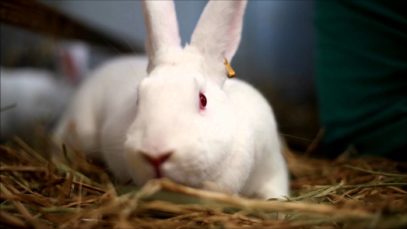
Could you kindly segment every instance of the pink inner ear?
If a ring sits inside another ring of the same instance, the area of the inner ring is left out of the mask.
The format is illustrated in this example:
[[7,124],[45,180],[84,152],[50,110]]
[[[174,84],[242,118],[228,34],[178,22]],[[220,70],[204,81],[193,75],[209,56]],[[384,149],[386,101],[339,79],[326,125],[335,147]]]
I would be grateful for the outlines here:
[[69,79],[70,83],[72,83],[74,86],[78,81],[79,79],[78,70],[71,55],[67,51],[63,50],[62,51],[61,53],[62,57],[62,69],[65,76]]
[[237,50],[240,43],[242,30],[243,24],[244,6],[243,9],[239,9],[241,10],[236,13],[236,15],[230,23],[231,23],[228,33],[230,37],[226,47],[225,46],[225,51],[224,56],[231,62]]

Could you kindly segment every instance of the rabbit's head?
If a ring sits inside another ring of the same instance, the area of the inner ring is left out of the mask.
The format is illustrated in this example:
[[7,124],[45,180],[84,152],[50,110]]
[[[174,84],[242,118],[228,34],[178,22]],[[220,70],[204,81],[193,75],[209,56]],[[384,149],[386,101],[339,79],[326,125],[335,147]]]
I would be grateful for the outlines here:
[[246,1],[209,1],[193,33],[190,44],[182,48],[179,35],[174,3],[170,1],[144,1],[143,6],[148,35],[148,40],[146,45],[149,58],[148,75],[140,84],[138,89],[136,117],[128,130],[125,145],[126,150],[125,155],[127,162],[128,169],[136,183],[141,184],[152,178],[161,177],[168,177],[178,182],[198,187],[203,182],[219,176],[217,167],[226,165],[232,148],[237,146],[234,140],[235,129],[239,122],[234,116],[237,107],[229,101],[228,96],[224,89],[225,82],[227,78],[224,62],[225,58],[230,61],[237,50],[240,40],[244,10],[246,6]]

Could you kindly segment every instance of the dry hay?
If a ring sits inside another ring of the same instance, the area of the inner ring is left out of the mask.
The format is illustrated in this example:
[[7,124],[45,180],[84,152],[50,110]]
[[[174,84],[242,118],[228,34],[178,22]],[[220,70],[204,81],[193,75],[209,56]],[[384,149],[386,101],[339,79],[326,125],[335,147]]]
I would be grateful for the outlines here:
[[292,176],[292,196],[284,201],[273,200],[265,201],[246,199],[234,196],[194,189],[178,185],[167,180],[153,180],[140,189],[130,186],[121,186],[113,183],[109,176],[99,167],[89,163],[77,153],[64,151],[66,156],[64,162],[54,162],[48,158],[49,152],[36,151],[21,140],[16,140],[14,144],[3,145],[0,149],[1,162],[0,171],[1,181],[0,228],[156,228],[279,228],[283,229],[300,228],[407,228],[407,175],[403,174],[407,169],[407,164],[391,161],[381,158],[369,158],[341,159],[333,161],[313,159],[289,153],[287,155]]

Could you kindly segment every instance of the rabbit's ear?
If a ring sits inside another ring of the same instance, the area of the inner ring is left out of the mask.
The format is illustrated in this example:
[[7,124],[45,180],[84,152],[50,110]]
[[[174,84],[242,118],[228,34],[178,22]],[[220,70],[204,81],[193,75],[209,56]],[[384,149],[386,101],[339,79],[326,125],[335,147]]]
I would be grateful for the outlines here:
[[149,57],[149,71],[155,66],[158,53],[167,51],[173,48],[180,48],[181,43],[179,33],[177,20],[175,8],[173,1],[154,1],[144,0],[142,4],[147,33],[146,50]]
[[230,62],[239,46],[243,24],[243,20],[244,12],[248,1],[243,0],[229,1],[212,1],[214,0],[208,2],[204,10],[192,35],[191,44],[199,49],[207,56],[211,58],[215,58],[221,61],[226,57]]

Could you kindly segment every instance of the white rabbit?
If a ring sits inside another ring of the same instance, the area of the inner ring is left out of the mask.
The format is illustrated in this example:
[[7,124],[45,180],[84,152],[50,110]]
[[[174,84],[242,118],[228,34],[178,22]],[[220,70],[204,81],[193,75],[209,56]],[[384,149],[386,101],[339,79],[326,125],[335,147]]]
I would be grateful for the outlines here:
[[282,198],[289,195],[288,186],[288,172],[281,152],[282,148],[272,110],[263,96],[251,86],[237,79],[227,79],[224,58],[231,60],[239,45],[246,1],[209,1],[192,36],[191,44],[181,48],[174,4],[172,1],[143,1],[144,14],[148,33],[147,47],[149,60],[148,73],[140,70],[137,59],[131,58],[120,59],[109,63],[96,71],[93,76],[79,91],[56,133],[56,138],[65,142],[73,142],[73,146],[80,146],[93,156],[102,158],[116,177],[122,180],[131,179],[140,186],[150,179],[164,177],[189,186],[208,189],[258,198]]

